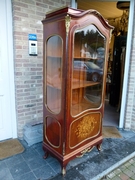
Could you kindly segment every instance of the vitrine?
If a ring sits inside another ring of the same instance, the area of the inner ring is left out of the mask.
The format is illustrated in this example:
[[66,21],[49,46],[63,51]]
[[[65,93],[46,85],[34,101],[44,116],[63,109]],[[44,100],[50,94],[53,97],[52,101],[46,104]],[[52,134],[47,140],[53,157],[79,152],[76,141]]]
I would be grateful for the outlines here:
[[43,133],[43,148],[45,152],[45,158],[49,153],[58,159],[62,168],[62,174],[66,174],[66,164],[72,159],[79,156],[83,156],[84,153],[91,150],[95,146],[99,149],[102,142],[102,121],[104,109],[104,103],[106,80],[108,52],[109,42],[111,38],[111,32],[113,28],[106,21],[96,10],[89,10],[85,11],[67,7],[48,13],[43,21],[43,76],[43,102],[44,106],[43,113],[44,111]]

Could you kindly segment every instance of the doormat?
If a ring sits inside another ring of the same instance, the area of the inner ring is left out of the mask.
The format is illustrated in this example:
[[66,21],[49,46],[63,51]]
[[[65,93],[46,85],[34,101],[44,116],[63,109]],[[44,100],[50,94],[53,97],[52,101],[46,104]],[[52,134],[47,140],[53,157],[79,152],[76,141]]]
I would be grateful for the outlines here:
[[108,127],[104,126],[102,130],[102,134],[104,138],[122,138],[121,134],[119,132],[116,127]]
[[0,143],[0,160],[4,159],[11,156],[21,153],[24,151],[24,147],[22,145],[19,141],[18,139],[10,139],[12,140],[8,140],[1,142]]

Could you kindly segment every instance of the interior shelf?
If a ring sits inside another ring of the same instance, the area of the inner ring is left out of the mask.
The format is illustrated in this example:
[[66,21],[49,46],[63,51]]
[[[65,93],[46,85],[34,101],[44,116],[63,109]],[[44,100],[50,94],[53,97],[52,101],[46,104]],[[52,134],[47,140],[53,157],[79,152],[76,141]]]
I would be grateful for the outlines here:
[[[87,81],[76,81],[78,82],[74,81],[73,81],[72,85],[72,89],[84,88],[85,87],[94,86],[102,83],[99,82]],[[60,89],[61,89],[61,83],[58,83],[54,85],[52,84],[47,84],[47,86],[49,86],[53,88]]]
[[83,59],[93,60],[97,60],[98,58],[85,57],[77,56],[79,57],[74,57],[74,60]]
[[73,82],[72,89],[76,89],[81,88],[92,86],[99,84],[101,84],[99,82],[87,81],[80,81],[76,82]]

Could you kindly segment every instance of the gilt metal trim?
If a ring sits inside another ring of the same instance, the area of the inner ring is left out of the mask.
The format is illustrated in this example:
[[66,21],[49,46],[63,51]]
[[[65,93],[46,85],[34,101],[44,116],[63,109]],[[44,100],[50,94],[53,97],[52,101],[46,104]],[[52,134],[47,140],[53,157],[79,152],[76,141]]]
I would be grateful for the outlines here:
[[92,151],[92,150],[94,147],[95,146],[84,149],[81,153],[81,155],[75,156],[79,158],[82,157],[88,152]]
[[111,28],[110,33],[109,43],[111,43],[112,33],[113,30]]
[[67,37],[68,35],[70,24],[71,18],[67,13],[67,16],[65,16],[65,22],[66,32]]

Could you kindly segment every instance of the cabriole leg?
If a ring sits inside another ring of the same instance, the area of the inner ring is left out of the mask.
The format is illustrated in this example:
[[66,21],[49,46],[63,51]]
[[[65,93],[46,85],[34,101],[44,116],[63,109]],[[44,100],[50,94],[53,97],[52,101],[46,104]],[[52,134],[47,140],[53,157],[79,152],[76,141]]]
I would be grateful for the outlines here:
[[48,157],[49,153],[46,151],[43,157],[45,159]]
[[102,147],[101,149],[101,144],[98,144],[97,147],[98,151],[101,151]]

